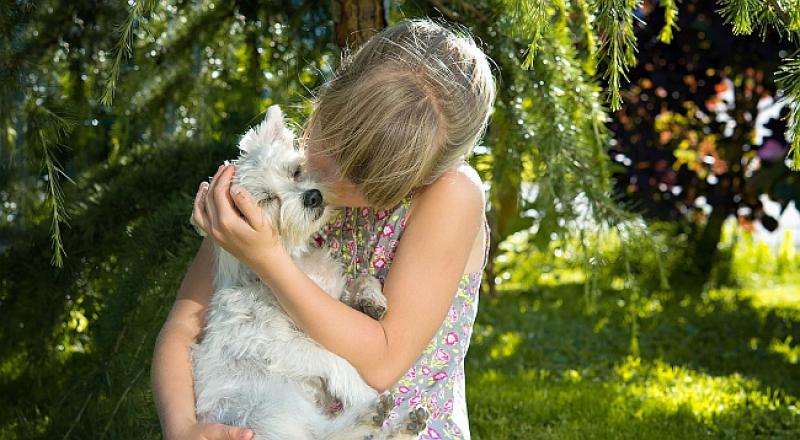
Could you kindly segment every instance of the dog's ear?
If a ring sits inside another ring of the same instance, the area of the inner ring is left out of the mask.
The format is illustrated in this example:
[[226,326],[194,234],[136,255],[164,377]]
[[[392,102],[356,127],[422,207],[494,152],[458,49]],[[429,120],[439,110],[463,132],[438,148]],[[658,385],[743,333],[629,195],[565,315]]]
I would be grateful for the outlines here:
[[275,143],[287,146],[291,148],[293,146],[294,134],[287,126],[284,119],[283,113],[278,105],[275,104],[268,107],[264,121],[249,130],[242,138],[239,144],[239,149],[245,152],[250,152],[257,148],[262,148],[267,147]]

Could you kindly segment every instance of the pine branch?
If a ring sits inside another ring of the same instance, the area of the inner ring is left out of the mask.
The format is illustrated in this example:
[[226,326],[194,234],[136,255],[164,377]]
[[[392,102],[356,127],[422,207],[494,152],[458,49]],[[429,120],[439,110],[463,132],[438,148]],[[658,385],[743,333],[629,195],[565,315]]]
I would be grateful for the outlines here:
[[756,18],[764,5],[761,0],[718,0],[721,7],[718,11],[725,21],[725,22],[733,25],[733,31],[734,35],[747,35],[751,34],[757,24]]
[[759,28],[762,41],[766,36],[767,27],[772,27],[781,37],[787,34],[790,40],[796,39],[796,32],[800,29],[800,3],[796,0],[717,0],[721,7],[717,12],[724,18],[726,24],[733,24],[733,34],[738,35],[748,35]]
[[615,111],[620,109],[622,105],[620,90],[622,79],[628,80],[626,72],[637,63],[636,55],[637,49],[633,25],[635,17],[635,12],[640,6],[641,0],[594,0],[593,5],[597,18],[598,29],[601,39],[601,45],[599,51],[600,58],[604,60],[606,67],[603,77],[608,83],[611,110]]
[[129,13],[126,20],[118,30],[120,37],[114,49],[114,53],[112,65],[109,72],[101,99],[101,103],[107,107],[111,106],[116,85],[119,77],[122,61],[132,56],[133,33],[135,27],[140,21],[145,14],[152,13],[158,3],[156,0],[136,0],[134,4],[130,7]]
[[[751,34],[760,25],[762,33],[760,37],[765,38],[766,27],[771,26],[782,36],[786,32],[791,37],[800,27],[800,2],[796,0],[767,0],[763,1],[755,0],[718,0],[721,7],[718,11],[728,24],[733,24],[733,34]],[[779,69],[776,75],[776,84],[785,91],[785,95],[781,100],[789,107],[788,123],[792,136],[792,141],[788,156],[790,158],[789,167],[794,170],[800,170],[800,60],[791,57]]]
[[800,59],[796,58],[790,58],[781,66],[776,74],[776,84],[784,91],[785,95],[781,98],[781,102],[788,106],[790,111],[787,116],[789,123],[789,128],[792,134],[792,142],[788,153],[790,168],[796,171],[800,171]]
[[512,37],[522,36],[529,41],[522,67],[529,70],[537,51],[540,47],[540,42],[550,27],[550,14],[548,9],[562,8],[564,5],[556,5],[547,0],[506,0],[506,5],[511,11],[511,16],[512,22],[511,31]]
[[595,32],[593,28],[591,20],[592,14],[588,9],[587,4],[587,0],[576,0],[574,4],[579,15],[580,25],[585,42],[586,48],[586,57],[584,61],[584,69],[588,75],[594,75],[596,72],[596,64],[595,60],[597,51],[597,45]]
[[42,166],[47,172],[48,197],[46,203],[50,207],[52,216],[51,235],[54,254],[51,263],[57,267],[63,267],[62,254],[66,255],[62,242],[60,224],[69,219],[64,207],[63,195],[59,181],[58,173],[74,183],[63,171],[54,155],[53,150],[61,146],[60,142],[69,134],[74,126],[74,121],[49,109],[45,105],[29,102],[27,110],[28,114],[28,122],[30,129],[28,135],[31,140],[41,148],[42,154]]
[[678,9],[677,3],[681,0],[661,0],[660,4],[664,9],[665,24],[658,36],[659,40],[667,44],[672,41],[673,33],[674,30],[681,30],[677,25]]

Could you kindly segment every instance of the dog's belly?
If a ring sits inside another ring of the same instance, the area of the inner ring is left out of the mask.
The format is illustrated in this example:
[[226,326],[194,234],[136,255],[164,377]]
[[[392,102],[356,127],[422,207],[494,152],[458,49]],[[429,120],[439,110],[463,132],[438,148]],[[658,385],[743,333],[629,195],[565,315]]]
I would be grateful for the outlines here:
[[[376,399],[378,394],[363,381],[356,370],[345,360],[325,349],[295,326],[266,285],[258,281],[244,286],[228,287],[215,292],[209,305],[202,340],[191,347],[197,415],[199,421],[253,427],[263,423],[262,432],[275,434],[277,438],[302,438],[300,432],[317,432],[328,424],[327,408],[323,408],[321,402],[329,402],[332,394],[348,408]],[[338,267],[328,265],[327,254],[316,253],[311,261],[305,261],[301,266],[317,268],[315,273],[307,273],[323,290],[338,299],[344,286],[344,277]],[[276,422],[282,429],[298,429],[279,435],[274,431]]]
[[258,384],[267,383],[270,376],[272,361],[291,340],[297,336],[297,331],[282,312],[274,298],[264,287],[255,284],[250,286],[224,289],[215,293],[209,306],[205,332],[200,343],[192,346],[192,361],[198,414],[204,413],[209,414],[236,413],[230,406],[244,406],[248,401],[252,403],[257,396],[248,395],[259,389]]

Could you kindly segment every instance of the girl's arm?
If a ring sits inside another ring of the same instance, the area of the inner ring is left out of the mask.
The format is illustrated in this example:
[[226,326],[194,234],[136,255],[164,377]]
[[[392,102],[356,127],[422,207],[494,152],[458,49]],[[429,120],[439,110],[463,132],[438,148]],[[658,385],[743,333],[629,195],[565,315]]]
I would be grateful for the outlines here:
[[206,236],[183,280],[175,302],[157,338],[151,365],[151,380],[154,399],[165,439],[237,439],[245,429],[217,424],[197,424],[195,402],[189,349],[190,345],[198,340],[202,330],[205,313],[212,293],[213,273],[213,241]]
[[473,242],[483,222],[484,198],[482,184],[476,172],[470,166],[449,171],[414,197],[413,220],[408,219],[402,240],[398,247],[382,290],[388,301],[387,313],[380,322],[330,297],[296,265],[280,246],[257,261],[253,269],[276,293],[276,297],[297,326],[323,346],[351,363],[370,386],[382,393],[394,385],[413,364],[434,336],[444,320],[466,266]]

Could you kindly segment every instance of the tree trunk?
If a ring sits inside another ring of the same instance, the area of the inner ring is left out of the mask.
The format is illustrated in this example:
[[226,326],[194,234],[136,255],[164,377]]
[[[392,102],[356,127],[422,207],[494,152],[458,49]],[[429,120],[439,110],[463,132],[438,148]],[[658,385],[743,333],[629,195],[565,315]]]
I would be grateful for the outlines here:
[[331,4],[331,15],[334,23],[333,32],[335,43],[342,49],[346,47],[356,48],[374,34],[387,26],[387,12],[384,6],[383,0],[333,0]]
[[699,274],[704,284],[709,279],[711,271],[716,261],[717,253],[717,248],[721,238],[722,227],[730,212],[722,207],[717,206],[713,210],[704,228],[695,248],[695,260]]
[[490,297],[495,297],[498,295],[497,291],[497,287],[495,282],[496,274],[494,258],[498,248],[499,238],[492,232],[492,237],[490,242],[489,253],[488,253],[486,266],[484,272],[486,285],[488,286],[488,290],[487,295]]

